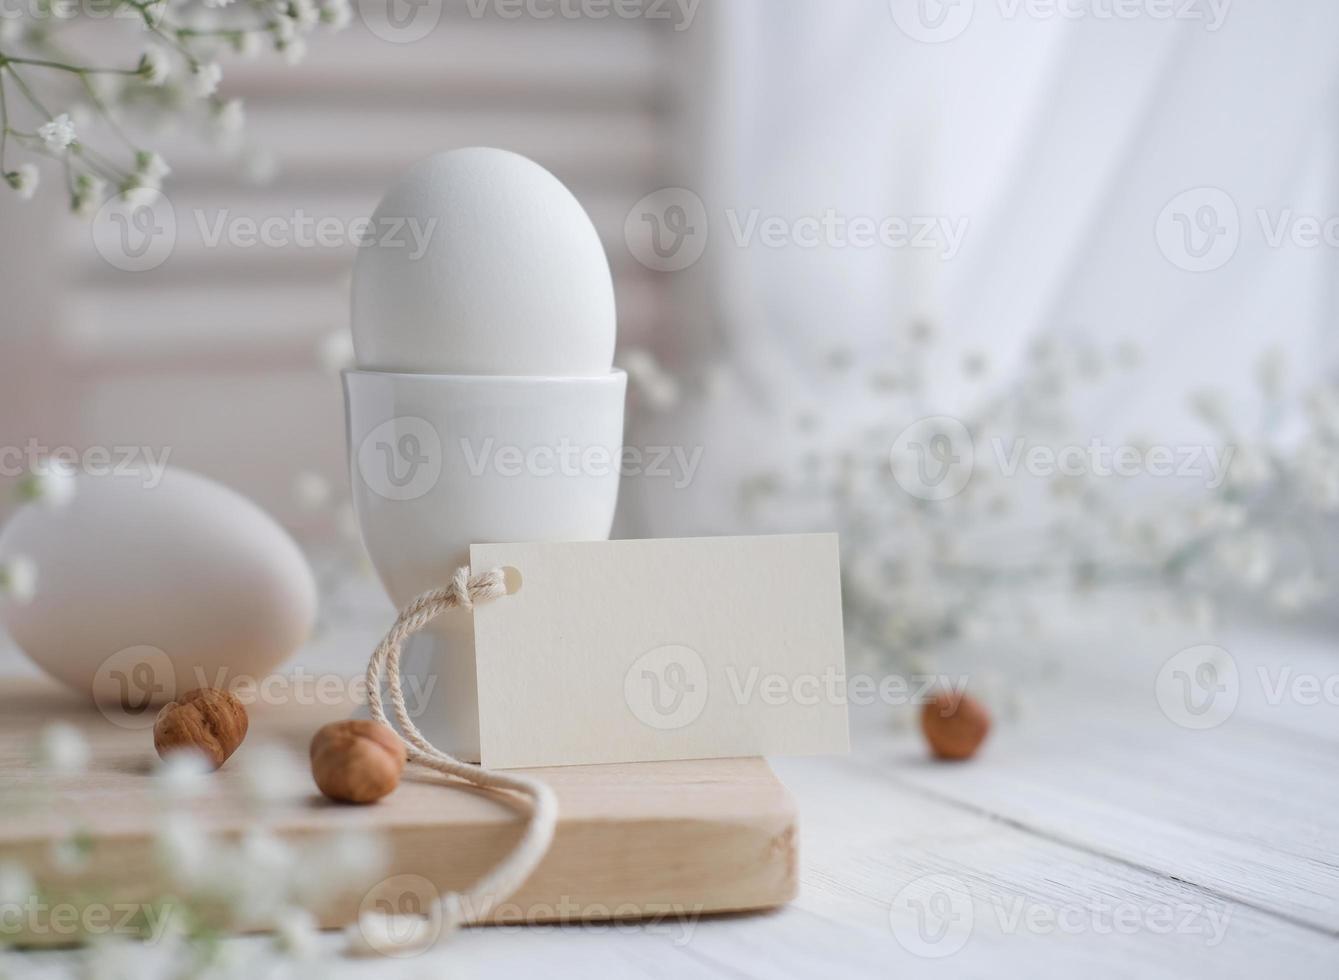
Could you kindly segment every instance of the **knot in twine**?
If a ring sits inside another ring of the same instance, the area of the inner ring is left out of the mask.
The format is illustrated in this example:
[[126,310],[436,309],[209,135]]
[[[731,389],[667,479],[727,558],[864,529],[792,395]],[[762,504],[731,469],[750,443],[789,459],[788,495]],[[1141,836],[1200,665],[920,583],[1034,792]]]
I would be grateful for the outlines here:
[[514,894],[535,870],[551,844],[557,821],[557,802],[550,788],[540,781],[523,775],[497,772],[458,759],[437,749],[419,731],[406,709],[400,674],[400,655],[403,642],[449,608],[473,609],[474,605],[507,595],[503,571],[499,567],[472,577],[469,567],[460,567],[446,587],[425,592],[405,606],[370,658],[366,677],[370,712],[375,720],[390,727],[381,699],[382,673],[388,683],[391,706],[410,761],[482,788],[501,790],[528,798],[532,803],[525,833],[509,854],[465,892],[446,892],[437,899],[442,928],[435,940],[447,936],[459,926],[483,920],[491,913],[493,906]]

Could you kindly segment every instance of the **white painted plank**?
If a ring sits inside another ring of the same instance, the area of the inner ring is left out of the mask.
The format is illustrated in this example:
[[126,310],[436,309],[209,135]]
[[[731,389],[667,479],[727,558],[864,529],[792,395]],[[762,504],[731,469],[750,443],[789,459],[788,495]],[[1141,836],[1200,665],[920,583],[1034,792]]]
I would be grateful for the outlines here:
[[[1313,637],[1308,646],[1295,639],[1284,656],[1279,631],[1228,631],[1216,640],[1236,658],[1240,696],[1236,711],[1219,727],[1199,732],[1175,725],[1159,708],[1154,687],[1162,662],[1187,644],[1187,637],[1129,629],[1087,645],[1085,664],[1068,664],[1057,685],[1032,687],[1027,696],[1032,708],[1022,723],[999,725],[980,760],[966,767],[927,764],[917,734],[866,741],[860,760],[874,774],[1015,822],[1055,839],[1198,885],[1339,935],[1339,775],[1334,765],[1339,704],[1270,703],[1265,688],[1276,684],[1282,670],[1328,678],[1339,668]],[[1266,669],[1270,681],[1259,680],[1258,669]]]
[[[336,959],[321,963],[321,975],[333,978],[413,978],[437,975],[523,975],[542,969],[546,976],[806,978],[833,977],[1097,977],[1182,978],[1188,976],[1325,978],[1339,968],[1339,941],[1179,882],[1076,850],[978,814],[926,799],[855,764],[830,760],[795,760],[780,767],[801,808],[804,866],[801,898],[779,913],[647,926],[479,929],[465,931],[439,950],[405,961]],[[970,924],[960,948],[940,958],[918,955],[903,944],[937,953],[937,943],[919,944],[900,917],[895,931],[888,912],[896,894],[933,873],[961,882],[971,901]],[[32,976],[75,962],[72,954],[44,953],[21,960]],[[265,939],[231,940],[237,955],[264,957]],[[1222,934],[1192,932],[1207,922],[1200,908],[1225,916]],[[1163,907],[1171,911],[1172,933],[1161,934]],[[323,945],[333,955],[341,943],[331,935]],[[1129,917],[1114,926],[1117,906]]]

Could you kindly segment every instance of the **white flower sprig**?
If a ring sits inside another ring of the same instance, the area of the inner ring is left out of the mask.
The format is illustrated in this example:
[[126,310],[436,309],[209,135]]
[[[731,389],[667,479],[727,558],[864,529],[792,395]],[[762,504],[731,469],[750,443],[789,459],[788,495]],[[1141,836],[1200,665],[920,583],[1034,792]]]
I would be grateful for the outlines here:
[[[1321,385],[1304,399],[1309,430],[1301,439],[1278,437],[1268,423],[1255,432],[1235,418],[1229,401],[1211,390],[1190,397],[1190,409],[1212,433],[1201,449],[1215,448],[1225,470],[1220,481],[1191,493],[1148,494],[1137,480],[1125,482],[1095,472],[1007,475],[991,468],[989,445],[1086,446],[1093,438],[1070,421],[1079,392],[1091,389],[1105,375],[1135,370],[1141,358],[1128,346],[1111,351],[1044,340],[1035,346],[1019,380],[961,421],[975,446],[976,465],[962,490],[944,499],[920,499],[898,484],[890,467],[889,446],[926,416],[923,365],[936,341],[933,327],[922,323],[909,330],[895,361],[888,367],[856,368],[850,356],[834,356],[831,369],[853,385],[864,371],[870,400],[861,424],[827,422],[819,411],[797,417],[790,465],[748,475],[739,489],[744,519],[764,529],[819,525],[840,530],[848,644],[866,663],[907,665],[924,652],[959,637],[1038,633],[1047,616],[1034,596],[1086,592],[1105,587],[1146,586],[1155,603],[1167,602],[1197,622],[1212,622],[1216,599],[1247,595],[1285,615],[1307,611],[1333,594],[1337,568],[1321,542],[1339,515],[1339,385]],[[1285,365],[1278,352],[1263,354],[1255,373],[1267,420],[1284,417]],[[968,379],[985,377],[990,366],[977,354],[961,361]],[[1130,438],[1121,447],[1144,455],[1140,440]],[[648,373],[629,363],[629,376]]]
[[38,579],[36,566],[27,556],[17,555],[0,566],[0,596],[19,605],[27,605],[35,597]]
[[[91,65],[66,46],[67,29],[84,18],[80,7],[70,7],[70,15],[52,18],[44,8],[0,19],[0,178],[22,200],[32,200],[40,183],[35,163],[12,159],[20,151],[55,160],[62,169],[72,212],[92,215],[109,195],[131,195],[156,189],[168,171],[161,158],[132,136],[132,124],[154,125],[165,118],[198,116],[227,138],[231,149],[241,150],[237,136],[244,119],[241,102],[219,95],[226,75],[218,59],[229,51],[249,57],[267,44],[292,65],[305,55],[308,37],[319,24],[334,32],[348,26],[353,12],[348,0],[249,0],[245,5],[228,0],[204,0],[208,18],[189,0],[120,0],[121,8],[134,16],[101,26],[138,26],[125,34],[126,58],[122,65]],[[106,130],[121,146],[114,148],[98,147],[85,137]]]

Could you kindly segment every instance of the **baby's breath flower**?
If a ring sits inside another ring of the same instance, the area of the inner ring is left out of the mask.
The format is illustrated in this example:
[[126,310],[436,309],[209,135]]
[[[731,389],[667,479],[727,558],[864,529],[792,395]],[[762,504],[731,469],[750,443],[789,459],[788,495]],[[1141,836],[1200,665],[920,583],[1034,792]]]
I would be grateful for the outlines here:
[[1258,589],[1268,585],[1274,570],[1275,557],[1272,542],[1261,533],[1256,532],[1219,541],[1215,554],[1221,566],[1236,583],[1251,589]]
[[392,950],[401,955],[410,955],[415,951],[428,949],[438,934],[436,924],[421,916],[388,914],[378,911],[361,912],[357,922],[347,925],[343,932],[345,940],[345,954],[355,957],[383,956]]
[[680,395],[677,383],[673,376],[663,370],[652,354],[648,351],[640,348],[635,348],[627,351],[620,360],[634,386],[647,401],[652,408],[658,411],[672,408],[678,403]]
[[37,132],[50,152],[59,153],[65,150],[77,140],[76,130],[69,114],[62,113],[38,128]]
[[1192,412],[1208,425],[1216,429],[1226,430],[1231,428],[1230,414],[1221,391],[1210,389],[1204,389],[1191,394],[1190,405]]
[[294,902],[307,907],[318,907],[330,894],[363,891],[387,872],[390,849],[385,837],[367,828],[342,830],[332,835],[310,840],[299,850],[292,880]]
[[309,31],[319,20],[320,12],[314,0],[291,0],[290,7],[292,17],[299,31]]
[[166,162],[158,153],[151,151],[139,151],[136,156],[136,173],[144,182],[144,186],[156,187],[160,185],[163,178],[171,173],[171,169]]
[[132,207],[145,206],[152,207],[154,203],[161,195],[161,189],[146,184],[141,176],[137,174],[131,174],[119,185],[117,193],[125,199]]
[[45,726],[39,734],[36,749],[36,760],[39,766],[56,775],[79,775],[86,769],[91,754],[87,741],[78,729],[66,722],[52,722]]
[[333,31],[341,31],[348,27],[352,19],[352,8],[349,0],[328,0],[321,11],[321,20]]
[[272,24],[272,28],[275,38],[276,48],[282,51],[283,45],[293,41],[297,36],[297,29],[294,21],[286,15],[279,15]]
[[189,90],[195,95],[202,98],[206,98],[215,94],[222,79],[222,69],[217,63],[209,62],[195,65],[192,70],[188,83]]
[[280,911],[275,919],[275,943],[279,950],[290,957],[300,960],[310,959],[316,953],[319,942],[318,925],[312,913],[303,908],[289,907]]
[[278,743],[262,743],[252,746],[238,758],[244,789],[252,803],[261,806],[281,802],[300,794],[307,776],[305,769],[298,764],[292,752]]
[[12,860],[0,861],[0,907],[22,905],[36,893],[35,882],[24,866]]
[[1257,381],[1263,394],[1267,397],[1276,399],[1281,396],[1286,372],[1286,362],[1282,349],[1276,346],[1265,350],[1257,360],[1255,372]]
[[296,66],[304,60],[307,50],[306,41],[302,38],[296,38],[282,45],[280,49],[286,63],[291,66]]
[[86,868],[92,849],[92,839],[85,833],[77,833],[51,843],[49,851],[51,862],[62,874],[78,874]]
[[315,511],[321,508],[328,502],[331,492],[329,482],[319,474],[311,472],[302,472],[296,478],[294,484],[294,495],[302,509],[309,511]]
[[14,171],[5,175],[5,180],[16,192],[21,200],[30,200],[34,195],[39,183],[39,174],[35,165],[29,163],[21,165]]
[[157,787],[169,800],[183,800],[201,796],[207,787],[211,766],[203,754],[196,750],[186,749],[171,752],[155,770],[154,777]]
[[241,161],[243,175],[248,182],[256,186],[266,186],[274,181],[279,172],[279,162],[271,151],[265,148],[252,147],[244,154]]
[[141,14],[147,27],[152,27],[160,25],[167,11],[167,0],[150,0],[141,9]]
[[207,886],[212,893],[224,900],[243,923],[259,925],[271,922],[287,904],[290,879],[295,863],[294,851],[282,840],[266,831],[253,827],[245,832],[236,846],[228,849],[211,875]]
[[4,595],[17,604],[25,605],[31,601],[36,593],[37,575],[36,565],[27,556],[16,555],[0,567],[0,595]]
[[105,182],[99,178],[90,174],[81,174],[76,177],[71,205],[74,213],[83,216],[89,215],[101,202],[106,194],[107,186]]
[[1279,582],[1274,588],[1271,594],[1271,600],[1277,609],[1286,612],[1297,612],[1310,606],[1325,596],[1326,591],[1324,583],[1309,569],[1297,575]]
[[1246,446],[1237,446],[1229,466],[1228,481],[1233,487],[1250,490],[1258,488],[1269,482],[1273,475],[1273,466],[1267,454],[1255,448]]
[[1125,340],[1116,345],[1115,356],[1117,363],[1122,369],[1131,370],[1138,367],[1142,362],[1143,355],[1140,346],[1133,341]]
[[1318,442],[1303,448],[1299,454],[1298,465],[1298,477],[1302,494],[1316,509],[1326,513],[1339,511],[1339,451]]
[[238,54],[245,58],[253,58],[259,53],[261,45],[258,33],[254,31],[243,31],[236,34],[232,39],[233,47]]
[[233,134],[237,132],[245,125],[245,114],[244,105],[240,99],[230,99],[222,104],[216,111],[214,117],[214,125],[219,132],[226,134]]
[[[175,980],[185,975],[183,964],[188,954],[177,941],[168,941],[143,943],[134,941],[128,936],[96,934],[88,936],[80,971],[76,975],[83,980]],[[190,972],[191,977],[208,977],[212,980],[223,980],[240,974],[226,974],[212,968],[206,973]],[[220,957],[212,956],[209,963],[214,967]],[[164,917],[171,914],[163,910]]]
[[351,332],[347,329],[339,329],[331,332],[324,337],[318,346],[317,351],[318,358],[323,368],[332,374],[336,374],[354,364],[355,356]]
[[339,832],[325,847],[325,857],[331,874],[340,886],[359,885],[364,883],[367,878],[383,872],[389,860],[389,846],[384,838],[368,830]]
[[1211,531],[1240,528],[1245,524],[1248,516],[1245,508],[1239,504],[1222,502],[1215,500],[1192,511],[1190,517],[1194,526],[1200,530]]
[[1339,439],[1339,387],[1327,386],[1316,389],[1308,394],[1305,401],[1307,411],[1313,425],[1326,438]]
[[190,890],[199,887],[209,872],[209,856],[211,852],[211,845],[207,835],[194,818],[182,813],[170,813],[156,829],[154,837],[153,852],[156,865],[166,874],[175,885]]
[[160,86],[166,81],[170,74],[170,61],[165,52],[158,48],[148,48],[142,56],[139,65],[139,73],[149,85]]
[[32,469],[18,484],[18,499],[25,501],[37,501],[48,507],[57,508],[63,507],[74,495],[76,487],[74,468],[63,460],[46,458],[37,462]]

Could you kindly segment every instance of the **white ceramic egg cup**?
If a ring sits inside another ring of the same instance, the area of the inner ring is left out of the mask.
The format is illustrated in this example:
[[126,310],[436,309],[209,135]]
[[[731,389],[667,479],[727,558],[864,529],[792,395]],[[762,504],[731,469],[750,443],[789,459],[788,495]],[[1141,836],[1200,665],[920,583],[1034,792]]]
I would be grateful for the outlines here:
[[[604,540],[609,536],[617,498],[627,376],[619,369],[598,377],[557,377],[415,374],[351,370],[344,373],[353,504],[365,545],[390,599],[400,608],[422,592],[447,585],[456,569],[468,563],[472,543],[556,540]],[[414,638],[401,667],[407,687],[417,678],[421,706],[407,689],[407,704],[426,738],[443,750],[468,761],[478,761],[480,740],[472,612],[450,609]]]

